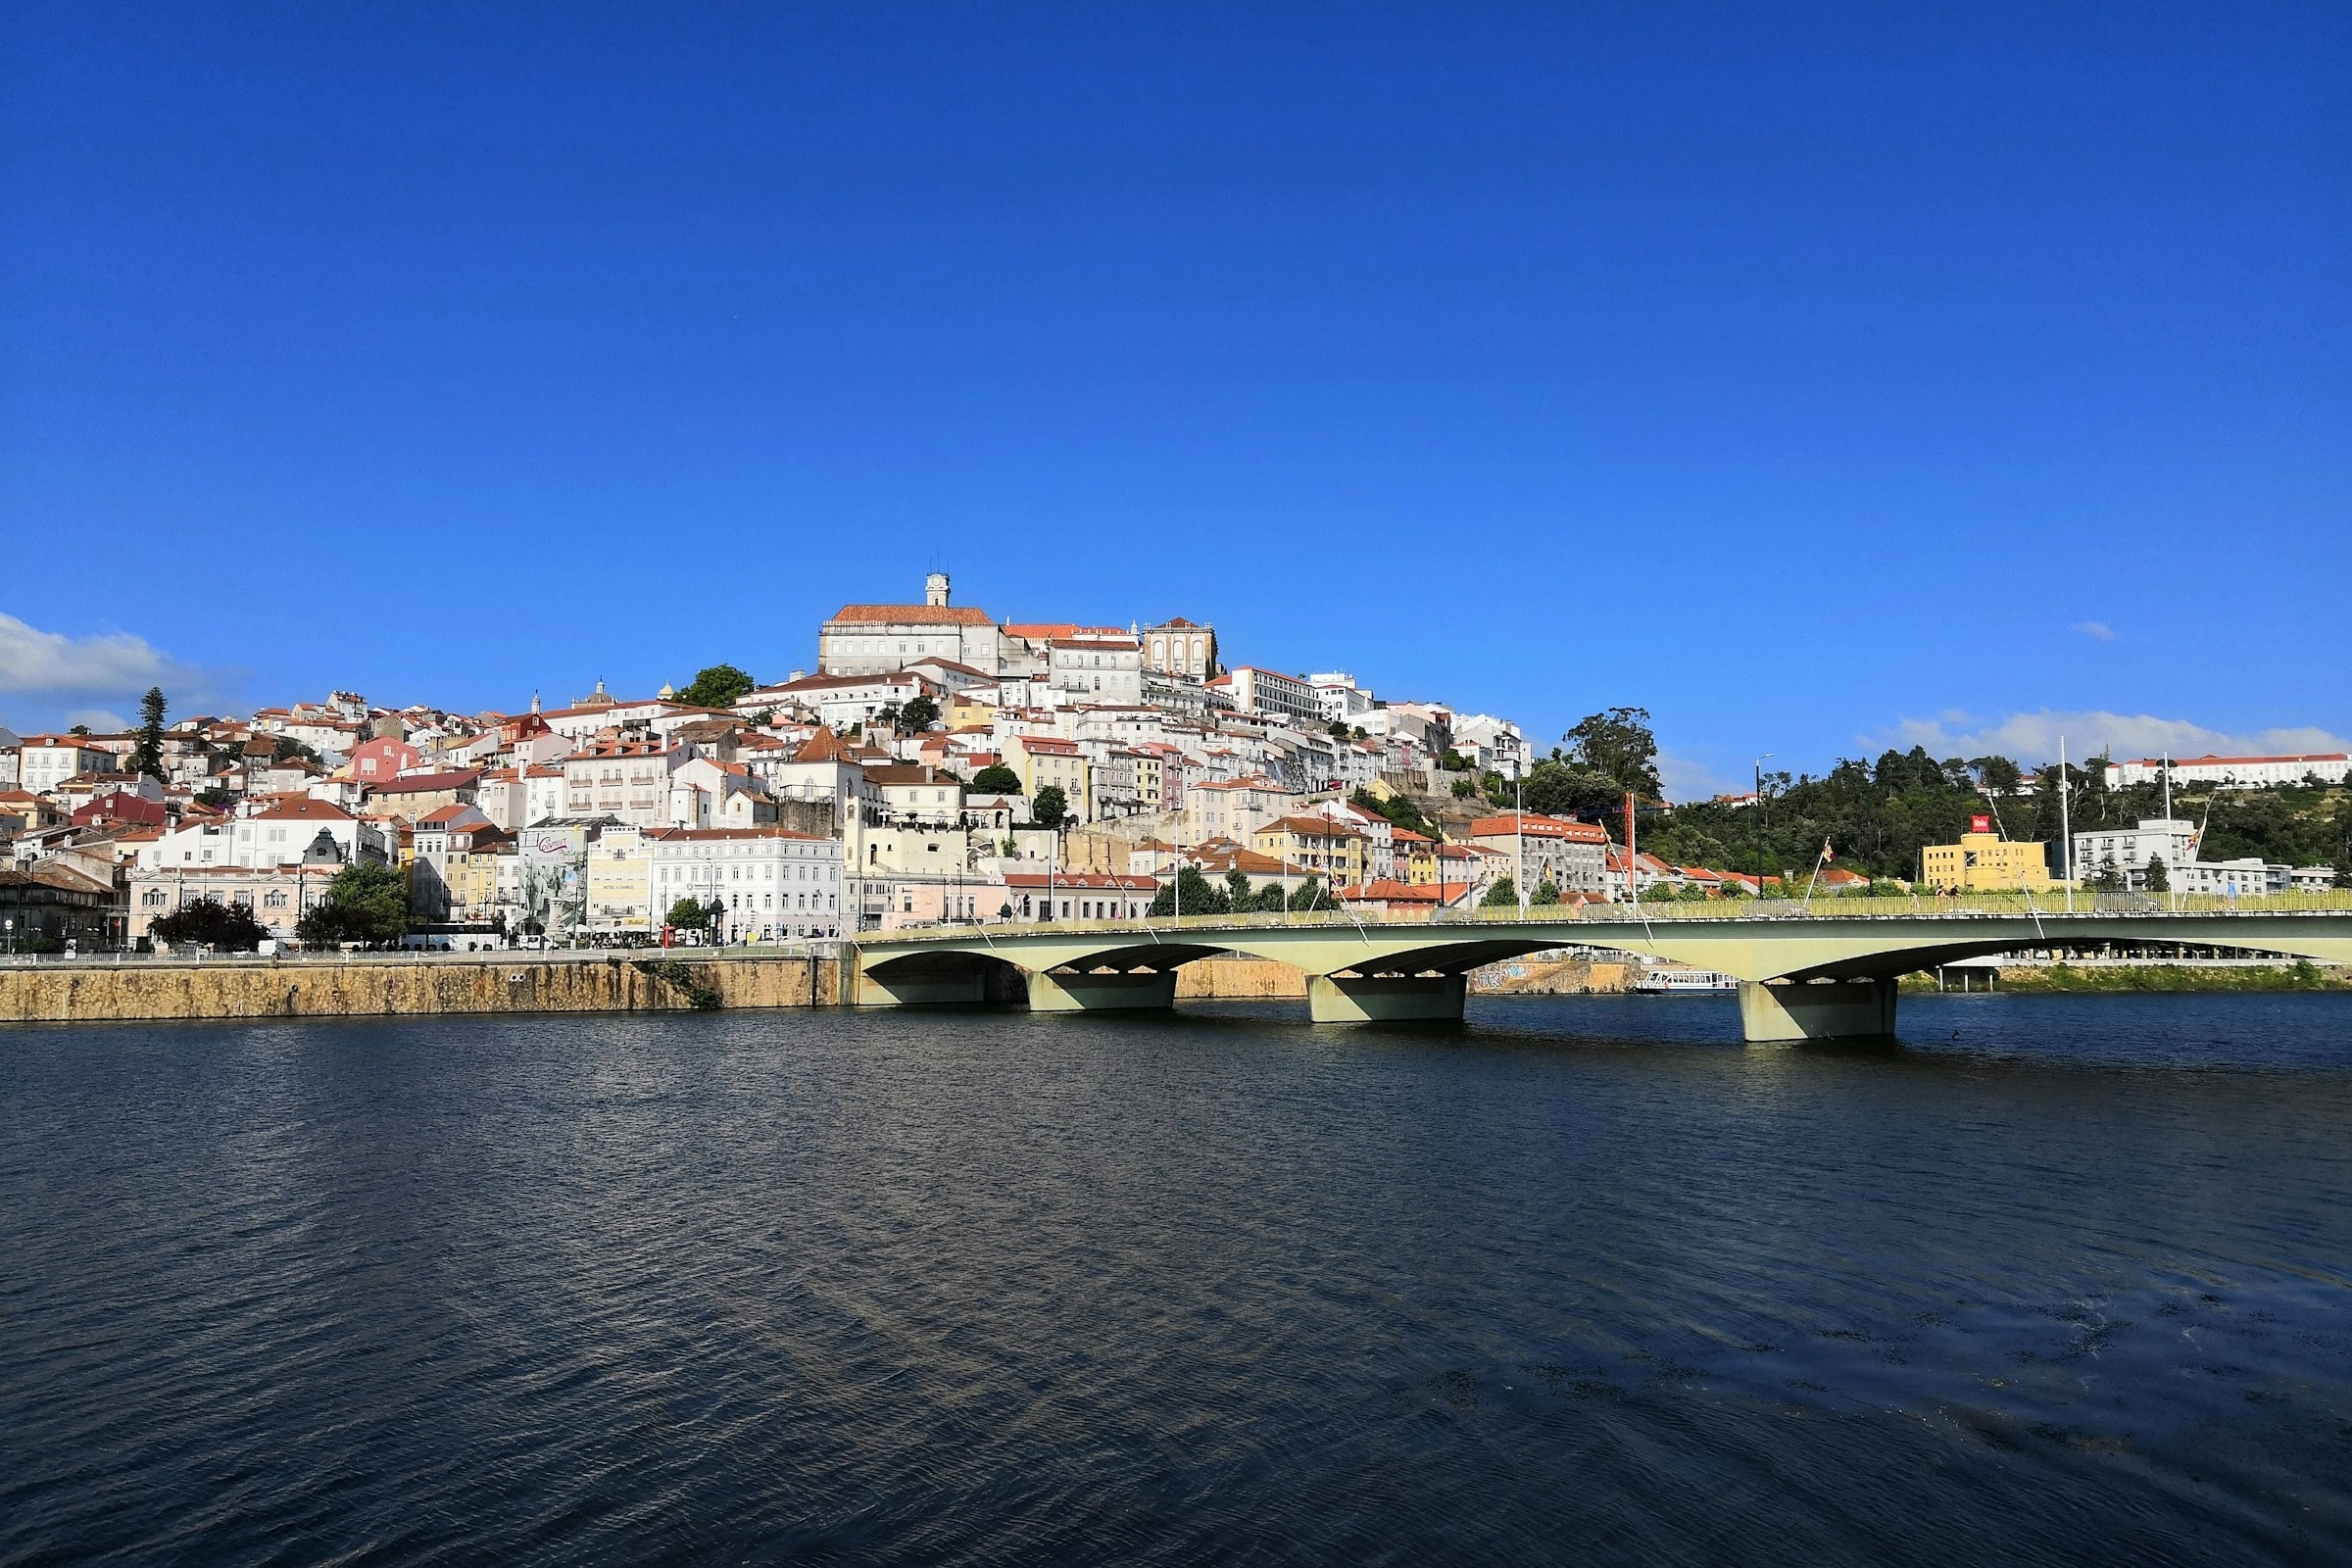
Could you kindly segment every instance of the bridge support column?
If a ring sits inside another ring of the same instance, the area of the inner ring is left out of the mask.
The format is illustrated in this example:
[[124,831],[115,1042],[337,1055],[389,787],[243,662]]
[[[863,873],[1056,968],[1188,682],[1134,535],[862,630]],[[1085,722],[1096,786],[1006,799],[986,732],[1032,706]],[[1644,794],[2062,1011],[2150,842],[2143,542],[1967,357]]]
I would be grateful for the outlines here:
[[1459,974],[1440,976],[1308,976],[1307,988],[1311,1019],[1316,1022],[1458,1021],[1463,1017],[1467,978]]
[[1087,1011],[1120,1009],[1172,1008],[1175,1000],[1176,974],[1173,969],[1161,972],[1122,973],[1032,973],[1028,980],[1028,1003],[1032,1012]]
[[1893,978],[1822,983],[1772,985],[1742,981],[1739,995],[1744,1039],[1752,1043],[1893,1036],[1895,1028],[1897,987]]

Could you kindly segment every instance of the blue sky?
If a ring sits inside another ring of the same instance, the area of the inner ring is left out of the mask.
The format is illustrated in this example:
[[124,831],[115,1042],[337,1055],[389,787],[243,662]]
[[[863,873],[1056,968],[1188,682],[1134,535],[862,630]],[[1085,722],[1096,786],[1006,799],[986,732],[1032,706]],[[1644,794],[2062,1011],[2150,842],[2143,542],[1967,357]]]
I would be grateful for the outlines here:
[[959,600],[1012,618],[1213,619],[1232,657],[1510,714],[1546,738],[1600,705],[1648,706],[1686,791],[1899,742],[2316,745],[2351,731],[2352,7],[1220,7],[26,6],[0,15],[0,721],[23,728],[128,707],[162,676],[183,710],[361,689],[377,701],[509,708],[608,683],[634,693],[724,658],[766,677],[813,663],[815,622],[843,601],[909,597],[929,567],[952,568]]

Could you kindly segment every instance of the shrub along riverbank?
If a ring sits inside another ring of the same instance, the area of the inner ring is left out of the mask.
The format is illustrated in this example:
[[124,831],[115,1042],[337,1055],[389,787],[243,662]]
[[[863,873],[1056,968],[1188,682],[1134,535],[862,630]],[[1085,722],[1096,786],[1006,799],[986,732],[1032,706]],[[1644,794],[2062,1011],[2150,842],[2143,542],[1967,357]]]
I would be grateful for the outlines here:
[[[2274,965],[2218,967],[2168,964],[2078,966],[2063,964],[2001,967],[1994,989],[2005,992],[2039,993],[2278,992],[2299,991],[2352,991],[2352,969],[2298,961]],[[1936,989],[1933,973],[1905,976],[1905,990],[1930,991]]]

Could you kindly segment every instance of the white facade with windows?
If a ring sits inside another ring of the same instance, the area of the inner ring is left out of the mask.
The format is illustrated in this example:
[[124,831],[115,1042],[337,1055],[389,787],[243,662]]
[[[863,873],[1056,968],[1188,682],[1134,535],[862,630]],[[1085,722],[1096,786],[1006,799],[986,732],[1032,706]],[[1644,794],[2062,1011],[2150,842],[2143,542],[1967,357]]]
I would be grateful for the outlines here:
[[659,918],[684,897],[723,906],[720,930],[728,943],[838,936],[843,928],[843,853],[839,841],[771,826],[735,829],[655,829],[644,834],[652,855],[652,905]]
[[2162,781],[2168,766],[2175,784],[2211,784],[2225,787],[2255,788],[2298,784],[2315,775],[2327,783],[2337,784],[2352,781],[2352,754],[2337,753],[2256,757],[2202,757],[2190,759],[2142,759],[2108,762],[2106,768],[2108,788]]
[[1230,693],[1238,712],[1303,724],[1323,723],[1318,696],[1314,688],[1299,677],[1246,664],[1236,668],[1213,684]]
[[1353,724],[1357,716],[1371,710],[1375,701],[1372,693],[1359,687],[1352,675],[1342,670],[1309,674],[1308,680],[1318,703],[1318,715],[1328,722],[1344,722]]
[[2134,827],[2088,830],[2075,833],[2073,873],[2078,882],[2087,882],[2111,871],[2122,878],[2125,889],[2144,891],[2149,860],[2160,856],[2166,866],[2170,888],[2185,892],[2181,874],[2195,858],[2198,838],[2194,823],[2180,818],[2140,819]]
[[1049,677],[1054,689],[1080,697],[1087,702],[1122,707],[1140,706],[1143,695],[1142,652],[1136,638],[1123,634],[1080,634],[1048,642]]

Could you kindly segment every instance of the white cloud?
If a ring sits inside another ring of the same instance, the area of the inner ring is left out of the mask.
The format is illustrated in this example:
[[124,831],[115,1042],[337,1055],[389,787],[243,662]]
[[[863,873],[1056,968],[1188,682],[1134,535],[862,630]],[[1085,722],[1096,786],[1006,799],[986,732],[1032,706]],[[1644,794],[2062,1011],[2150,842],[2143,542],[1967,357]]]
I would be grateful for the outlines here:
[[163,687],[175,714],[187,714],[223,702],[238,683],[235,671],[207,670],[175,661],[136,635],[122,632],[80,638],[39,629],[15,616],[0,612],[0,695],[18,700],[10,706],[44,721],[53,716],[97,728],[122,726],[114,706],[128,708],[151,686]]
[[126,732],[131,727],[131,721],[119,712],[101,708],[83,708],[67,710],[65,716],[68,726],[81,725],[98,734]]
[[2057,759],[2059,738],[2065,737],[2069,758],[2078,760],[2105,752],[2117,758],[2169,755],[2181,759],[2205,755],[2269,755],[2352,751],[2352,741],[2316,726],[2274,728],[2251,732],[2228,732],[2181,719],[2095,710],[2063,711],[2044,710],[2030,713],[2013,713],[1991,723],[1948,710],[1933,720],[1904,719],[1889,733],[1857,738],[1870,748],[1923,746],[1937,759],[1994,754],[2007,756],[2030,767]]
[[113,693],[136,685],[142,688],[158,683],[170,662],[142,638],[122,633],[75,640],[59,633],[41,631],[11,615],[0,613],[0,692],[15,694]]
[[2072,629],[2083,636],[2100,641],[2111,641],[2115,639],[2116,633],[2105,623],[2095,620],[2085,620],[2074,624]]
[[1696,760],[1661,750],[1655,760],[1665,796],[1671,802],[1682,803],[1710,800],[1718,795],[1730,792],[1734,786],[1716,774],[1709,765]]

